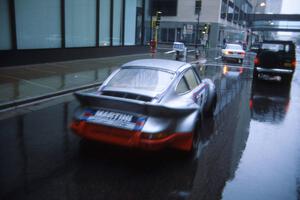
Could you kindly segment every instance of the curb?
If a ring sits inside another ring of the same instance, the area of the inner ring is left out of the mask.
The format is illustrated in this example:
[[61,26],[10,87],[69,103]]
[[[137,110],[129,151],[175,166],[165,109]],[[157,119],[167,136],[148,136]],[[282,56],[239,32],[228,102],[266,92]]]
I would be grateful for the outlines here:
[[101,82],[97,82],[95,83],[86,85],[74,88],[67,89],[58,91],[57,92],[49,93],[47,94],[34,97],[17,100],[14,100],[7,103],[0,104],[0,111],[11,108],[19,106],[26,104],[29,104],[38,101],[54,97],[63,95],[77,91],[91,88],[100,86],[103,83]]

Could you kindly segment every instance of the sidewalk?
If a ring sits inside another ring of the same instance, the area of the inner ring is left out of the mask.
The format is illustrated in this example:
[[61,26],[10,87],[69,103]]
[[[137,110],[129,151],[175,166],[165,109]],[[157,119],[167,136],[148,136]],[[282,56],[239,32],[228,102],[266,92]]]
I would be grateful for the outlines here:
[[[84,89],[85,88],[100,85],[112,71],[121,65],[129,61],[137,59],[151,58],[153,56],[150,54],[140,54],[92,59],[76,60],[61,62],[48,63],[29,65],[20,66],[0,67],[0,110],[12,106],[23,103],[29,102],[35,99],[47,98],[49,96],[54,96],[58,94],[66,93],[74,91],[80,88]],[[156,58],[163,58],[172,59],[172,55],[166,55],[162,53],[157,53]]]
[[[0,110],[41,99],[52,97],[54,96],[72,92],[81,89],[99,86],[107,77],[111,72],[123,64],[130,61],[138,59],[152,58],[152,54],[148,53],[144,54],[137,54],[122,56],[76,60],[69,61],[48,63],[29,65],[20,66],[0,67]],[[173,59],[173,54],[165,54],[166,49],[161,49],[155,56],[155,58],[169,59]],[[194,55],[192,54],[188,56],[189,62],[194,60]],[[202,55],[201,59],[206,60]]]

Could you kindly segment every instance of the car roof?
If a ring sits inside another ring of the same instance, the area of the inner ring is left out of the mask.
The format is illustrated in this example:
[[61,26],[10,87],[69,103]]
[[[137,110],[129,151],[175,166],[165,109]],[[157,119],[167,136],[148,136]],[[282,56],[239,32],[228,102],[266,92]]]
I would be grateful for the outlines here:
[[278,40],[265,40],[261,43],[268,43],[283,44],[294,44],[294,42],[292,41]]
[[165,70],[174,72],[178,71],[181,67],[186,66],[190,66],[186,64],[188,63],[183,62],[170,60],[162,59],[141,59],[139,60],[135,60],[122,65],[122,68],[139,67],[152,68],[156,68],[161,70]]

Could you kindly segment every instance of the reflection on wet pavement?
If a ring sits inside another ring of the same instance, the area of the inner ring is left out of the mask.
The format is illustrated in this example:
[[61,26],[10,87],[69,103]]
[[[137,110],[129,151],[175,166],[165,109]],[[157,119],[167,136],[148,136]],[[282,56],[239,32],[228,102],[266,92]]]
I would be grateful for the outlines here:
[[282,83],[277,81],[268,81],[258,80],[253,82],[252,86],[251,101],[250,99],[251,113],[252,119],[257,120],[263,122],[267,122],[278,123],[284,120],[285,116],[289,109],[290,99],[290,89],[291,85]]
[[[214,118],[203,120],[200,148],[196,155],[190,157],[180,152],[166,149],[160,152],[146,152],[138,150],[113,147],[93,142],[82,141],[71,133],[68,126],[77,103],[73,100],[67,100],[60,103],[4,119],[0,121],[0,135],[1,139],[0,152],[1,165],[0,170],[0,183],[1,187],[0,198],[7,199],[208,199],[297,199],[296,186],[299,182],[298,176],[299,150],[297,146],[300,130],[298,114],[300,110],[299,100],[300,94],[299,84],[279,87],[284,92],[280,94],[264,85],[252,85],[251,72],[246,66],[241,72],[241,66],[224,65],[220,64],[215,66],[201,66],[199,69],[203,77],[209,77],[213,79],[216,85],[218,94],[218,103]],[[272,100],[255,106],[257,96]],[[289,109],[285,109],[288,100]],[[269,118],[275,115],[279,117]],[[278,108],[274,109],[275,104]]]

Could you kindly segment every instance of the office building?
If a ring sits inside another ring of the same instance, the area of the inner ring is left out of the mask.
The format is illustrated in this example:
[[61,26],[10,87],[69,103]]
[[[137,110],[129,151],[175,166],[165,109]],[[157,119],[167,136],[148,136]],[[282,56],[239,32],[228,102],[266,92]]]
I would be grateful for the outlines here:
[[0,0],[0,66],[58,61],[63,60],[117,55],[126,53],[139,51],[150,38],[150,0]]

